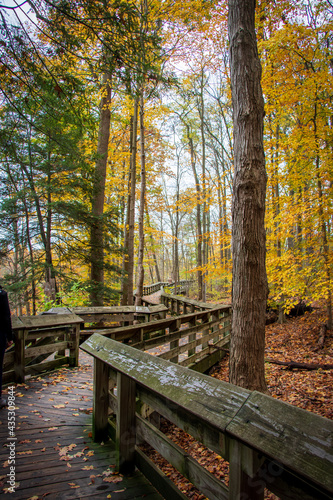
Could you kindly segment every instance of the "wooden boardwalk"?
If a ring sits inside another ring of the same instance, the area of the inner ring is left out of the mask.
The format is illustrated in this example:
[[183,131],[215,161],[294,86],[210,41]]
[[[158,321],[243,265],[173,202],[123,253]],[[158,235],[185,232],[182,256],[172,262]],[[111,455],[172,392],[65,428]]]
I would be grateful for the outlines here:
[[[91,437],[92,392],[93,386],[91,357],[80,351],[80,367],[76,369],[64,368],[48,376],[31,379],[26,383],[15,388],[15,423],[14,436],[10,436],[8,425],[8,408],[0,410],[0,492],[8,492],[8,498],[15,500],[41,499],[54,500],[92,498],[100,498],[116,500],[135,499],[158,500],[162,498],[141,473],[137,472],[131,477],[123,477],[115,473],[115,453],[113,443],[109,441],[103,445],[93,443]],[[8,491],[9,483],[10,461],[15,456],[15,492]]]

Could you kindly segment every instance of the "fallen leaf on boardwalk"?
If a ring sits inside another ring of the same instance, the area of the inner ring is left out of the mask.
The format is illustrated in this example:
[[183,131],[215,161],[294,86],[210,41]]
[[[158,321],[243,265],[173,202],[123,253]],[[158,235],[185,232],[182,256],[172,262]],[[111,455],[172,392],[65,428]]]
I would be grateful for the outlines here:
[[32,496],[34,497],[31,497],[27,500],[39,500],[39,497],[37,496]]
[[127,489],[124,489],[120,490],[116,490],[112,493],[118,493],[123,492]]
[[37,439],[36,438],[35,443],[41,443],[44,442],[40,439]]
[[19,441],[19,444],[24,444],[29,443],[32,441],[27,439],[25,440]]
[[80,470],[90,470],[94,469],[94,466],[92,465],[90,466],[85,466]]
[[64,404],[61,404],[57,405],[53,405],[54,408],[65,408],[65,405]]
[[80,488],[80,486],[75,484],[76,483],[68,483],[72,489],[79,488]]
[[88,437],[92,438],[93,435],[92,432],[89,432],[88,435]]
[[117,483],[122,481],[124,479],[118,476],[109,476],[111,477],[107,477],[103,478],[103,480],[104,482]]
[[71,468],[72,467],[70,463],[68,461],[67,466],[67,467]]
[[79,413],[74,413],[71,415],[75,416],[79,416]]
[[46,450],[45,446],[42,450],[41,448],[41,452],[45,452]]
[[47,429],[50,431],[56,430],[59,428],[57,427],[52,427]]
[[111,494],[107,495],[108,500],[110,497],[111,499]]
[[[3,490],[6,495],[6,493],[10,493],[13,491],[8,488],[6,486]],[[20,483],[19,482],[15,482],[14,490],[18,489],[20,485]],[[12,489],[12,486],[11,487]]]
[[3,469],[4,468],[8,467],[9,463],[8,464],[8,460],[6,460],[3,465]]
[[32,454],[32,451],[30,450],[26,450],[28,451],[17,452],[17,455],[21,455]]
[[89,456],[93,456],[94,455],[94,451],[90,450],[92,451],[87,452],[87,454],[85,455]]
[[27,416],[19,416],[20,419],[26,419],[29,417]]

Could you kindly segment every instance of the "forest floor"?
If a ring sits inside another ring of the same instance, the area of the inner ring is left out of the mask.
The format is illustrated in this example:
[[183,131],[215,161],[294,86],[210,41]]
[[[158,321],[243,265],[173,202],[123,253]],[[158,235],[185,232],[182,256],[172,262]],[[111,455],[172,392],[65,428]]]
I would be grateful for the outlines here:
[[[321,326],[326,322],[325,310],[318,305],[311,313],[307,313],[303,316],[287,320],[283,325],[276,323],[266,326],[266,360],[323,365],[333,365],[333,332],[328,331],[322,348],[317,347]],[[273,397],[333,420],[333,369],[325,370],[321,368],[313,370],[293,369],[266,361],[266,378],[269,394]],[[163,420],[161,429],[171,439],[184,449],[203,466],[218,478],[228,483],[228,463],[224,461],[217,455],[206,448],[172,424]],[[150,456],[170,479],[174,481],[187,497],[193,500],[202,500],[206,498],[159,455],[154,450],[147,447],[145,451],[149,451]],[[228,355],[209,372],[211,376],[224,381],[228,381],[229,369]],[[267,491],[264,499],[278,499],[275,495]]]

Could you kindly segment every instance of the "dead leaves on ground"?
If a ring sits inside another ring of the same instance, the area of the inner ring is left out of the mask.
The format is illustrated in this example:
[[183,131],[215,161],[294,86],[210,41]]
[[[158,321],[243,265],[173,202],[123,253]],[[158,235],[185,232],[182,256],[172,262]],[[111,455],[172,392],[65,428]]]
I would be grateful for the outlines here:
[[[325,310],[318,308],[311,313],[307,313],[303,316],[289,320],[283,325],[276,323],[266,326],[266,356],[277,361],[291,361],[318,364],[333,364],[333,332],[328,332],[323,349],[318,349],[318,339],[321,325],[325,322]],[[266,380],[271,396],[330,419],[333,419],[333,370],[323,370],[319,369],[314,371],[298,370],[290,370],[285,367],[266,362],[265,367]],[[229,369],[228,364],[228,356],[212,371],[211,376],[228,382]]]

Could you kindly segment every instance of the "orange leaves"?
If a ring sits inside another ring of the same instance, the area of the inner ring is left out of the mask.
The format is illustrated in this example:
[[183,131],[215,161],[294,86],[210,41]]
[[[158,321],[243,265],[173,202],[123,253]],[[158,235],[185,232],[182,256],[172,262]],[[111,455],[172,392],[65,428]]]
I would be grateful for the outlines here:
[[72,483],[67,483],[70,485],[71,489],[81,488],[80,487],[80,486],[75,483],[71,482]]
[[109,469],[105,470],[107,471],[103,471],[102,475],[105,476],[103,479],[104,482],[113,483],[118,483],[122,481],[123,479],[123,477],[121,475],[114,472]]

